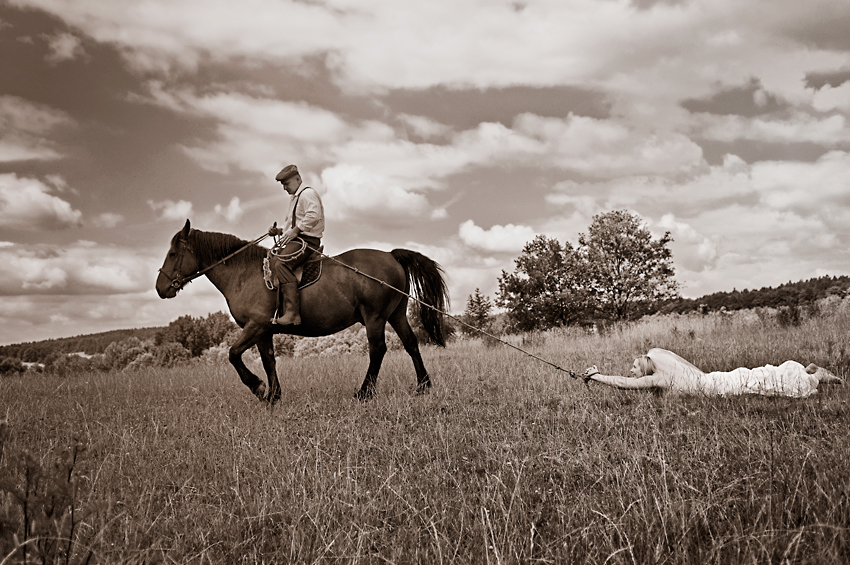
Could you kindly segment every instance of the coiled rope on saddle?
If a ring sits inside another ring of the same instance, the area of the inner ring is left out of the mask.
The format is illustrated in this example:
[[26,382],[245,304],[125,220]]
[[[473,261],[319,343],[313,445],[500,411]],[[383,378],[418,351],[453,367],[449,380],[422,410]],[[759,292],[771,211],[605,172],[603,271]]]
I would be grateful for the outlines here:
[[[299,237],[296,237],[285,244],[281,245],[281,240],[276,240],[275,245],[268,251],[267,255],[270,255],[282,261],[292,260],[296,258],[307,251],[307,243]],[[301,242],[299,249],[287,254],[283,253],[283,251],[287,245],[292,242]]]
[[[299,237],[297,237],[281,245],[282,239],[276,239],[274,246],[268,250],[266,256],[263,260],[263,276],[266,287],[270,290],[274,290],[279,287],[275,283],[275,278],[271,268],[271,258],[273,257],[277,260],[285,263],[298,258],[308,250],[307,242]],[[283,253],[286,246],[292,242],[300,242],[300,247],[290,253]]]

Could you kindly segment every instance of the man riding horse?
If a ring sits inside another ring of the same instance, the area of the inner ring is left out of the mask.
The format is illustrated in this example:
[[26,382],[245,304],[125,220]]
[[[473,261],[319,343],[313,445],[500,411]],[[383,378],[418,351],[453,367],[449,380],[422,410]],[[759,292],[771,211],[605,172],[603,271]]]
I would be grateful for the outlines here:
[[319,249],[325,222],[322,202],[316,190],[307,186],[302,186],[302,179],[296,165],[288,165],[277,174],[276,179],[290,196],[286,228],[278,228],[276,223],[268,230],[271,236],[281,236],[270,255],[270,267],[278,285],[278,310],[270,322],[281,325],[301,325],[300,308],[300,296],[296,277],[294,271],[310,259],[315,250]]

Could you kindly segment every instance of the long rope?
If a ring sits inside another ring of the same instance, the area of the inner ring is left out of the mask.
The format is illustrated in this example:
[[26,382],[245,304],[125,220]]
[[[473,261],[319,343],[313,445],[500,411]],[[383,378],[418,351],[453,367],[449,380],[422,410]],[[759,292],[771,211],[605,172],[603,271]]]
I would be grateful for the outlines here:
[[[576,378],[576,374],[571,370],[563,368],[556,364],[502,339],[480,328],[471,325],[458,318],[423,301],[418,298],[395,287],[382,280],[361,271],[355,267],[349,265],[310,246],[305,241],[301,240],[307,249],[344,267],[360,275],[376,282],[405,296],[421,305],[450,318],[462,325],[535,359],[563,372],[568,373],[571,377]],[[201,276],[213,268],[245,250],[250,246],[257,244],[270,235],[266,233],[212,264],[182,280],[180,285],[182,286]]]
[[571,377],[576,378],[576,374],[572,371],[564,368],[517,346],[501,339],[480,328],[471,325],[454,316],[431,305],[385,282],[339,260],[334,257],[325,254],[321,251],[310,246],[305,243],[306,248],[313,252],[361,275],[397,292],[434,311],[451,318],[462,325],[483,334],[492,339],[521,352],[558,370],[568,373]]

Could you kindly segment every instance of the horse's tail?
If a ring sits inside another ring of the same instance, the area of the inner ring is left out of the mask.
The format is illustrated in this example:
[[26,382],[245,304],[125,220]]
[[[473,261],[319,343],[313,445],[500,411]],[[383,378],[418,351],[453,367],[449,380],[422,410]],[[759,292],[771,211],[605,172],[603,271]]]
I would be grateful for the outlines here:
[[433,260],[417,252],[405,249],[393,249],[390,254],[401,264],[411,283],[411,287],[417,299],[431,307],[420,305],[420,319],[426,332],[433,342],[441,346],[445,346],[445,340],[443,334],[443,315],[449,303],[448,289],[444,279],[442,268]]

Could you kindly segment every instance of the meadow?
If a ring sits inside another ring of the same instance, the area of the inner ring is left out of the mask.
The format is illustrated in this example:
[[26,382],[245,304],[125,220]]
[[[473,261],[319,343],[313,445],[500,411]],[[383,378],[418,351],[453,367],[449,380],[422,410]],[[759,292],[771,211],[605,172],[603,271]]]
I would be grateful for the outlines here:
[[[850,385],[823,386],[808,399],[679,397],[589,385],[511,348],[470,339],[451,342],[447,348],[423,347],[423,356],[435,385],[430,395],[413,396],[414,370],[404,351],[391,351],[384,362],[375,399],[365,404],[352,399],[368,364],[363,354],[278,359],[284,400],[272,408],[258,403],[228,365],[201,365],[111,373],[15,376],[0,380],[0,475],[0,563],[21,563],[25,513],[42,536],[26,545],[30,562],[113,563],[842,563],[850,562]],[[708,371],[794,360],[826,366],[841,377],[850,377],[850,309],[845,301],[795,324],[780,323],[774,315],[752,313],[653,317],[593,334],[576,328],[505,338],[523,349],[577,372],[594,363],[606,373],[625,374],[634,357],[652,347],[669,348]]]

